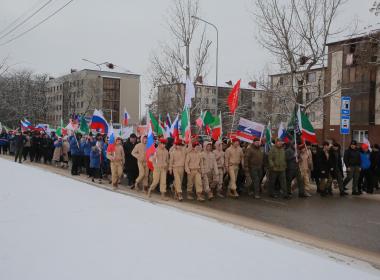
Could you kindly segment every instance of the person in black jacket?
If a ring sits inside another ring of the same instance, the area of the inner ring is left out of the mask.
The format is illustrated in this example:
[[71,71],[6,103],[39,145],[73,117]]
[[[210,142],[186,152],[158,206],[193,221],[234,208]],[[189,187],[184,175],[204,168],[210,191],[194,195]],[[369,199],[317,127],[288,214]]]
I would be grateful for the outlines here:
[[311,178],[315,181],[317,188],[317,193],[320,193],[320,183],[319,172],[320,174],[318,163],[318,158],[317,156],[320,150],[321,149],[317,146],[319,145],[312,145],[311,148],[312,158],[313,164],[313,168],[311,172]]
[[138,176],[138,168],[137,159],[131,154],[133,150],[137,143],[137,137],[133,132],[128,139],[124,144],[123,146],[124,150],[125,158],[124,170],[127,176],[128,184],[128,186],[133,186],[135,185],[135,181]]
[[360,152],[358,148],[357,147],[357,143],[354,139],[351,143],[349,148],[345,151],[344,156],[344,162],[346,167],[347,173],[347,175],[343,182],[343,187],[347,187],[346,186],[353,178],[352,189],[352,194],[354,195],[358,195],[359,193],[358,185],[359,183],[360,169],[361,163]]
[[380,173],[380,156],[379,145],[377,144],[375,144],[372,151],[370,159],[371,160],[371,164],[372,182],[373,190],[377,190],[379,189]]
[[320,194],[323,198],[329,194],[329,188],[331,187],[332,179],[331,175],[331,171],[333,168],[331,158],[330,147],[330,143],[324,141],[323,145],[323,149],[318,152],[317,154],[317,158],[316,163],[319,168],[320,188]]
[[25,137],[22,133],[21,131],[18,131],[15,136],[15,139],[14,137],[16,151],[15,152],[15,162],[19,161],[19,163],[22,163],[23,148],[26,142],[26,138]]
[[331,149],[330,149],[332,168],[333,168],[332,173],[332,178],[336,180],[338,184],[341,196],[344,196],[348,194],[344,191],[343,182],[343,167],[341,154],[340,150],[341,148],[339,144],[337,143],[333,143],[333,145]]

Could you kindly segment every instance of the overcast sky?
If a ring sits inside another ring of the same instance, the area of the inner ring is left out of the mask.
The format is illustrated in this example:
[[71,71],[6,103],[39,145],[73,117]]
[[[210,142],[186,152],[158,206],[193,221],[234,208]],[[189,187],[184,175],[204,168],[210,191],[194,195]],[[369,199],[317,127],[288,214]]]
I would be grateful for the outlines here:
[[[13,69],[20,68],[28,68],[37,72],[46,73],[56,76],[68,73],[71,68],[79,69],[96,67],[80,59],[85,58],[98,62],[109,61],[142,75],[142,85],[143,103],[147,102],[147,84],[144,78],[149,65],[149,56],[160,41],[168,40],[168,32],[165,26],[164,17],[173,0],[75,0],[67,7],[34,30],[8,44],[0,46],[0,59],[9,55],[9,64],[14,65]],[[201,0],[201,16],[217,25],[219,29],[219,71],[220,81],[236,80],[240,78],[246,83],[251,75],[258,72],[271,62],[271,58],[259,45],[254,36],[256,27],[249,12],[253,8],[253,0]],[[362,27],[380,22],[380,16],[376,17],[368,11],[374,0],[348,0],[341,10],[336,22],[336,26],[345,26],[355,18],[359,19],[359,25]],[[3,29],[25,13],[43,5],[48,0],[0,0],[0,38],[4,35]],[[32,26],[67,2],[69,0],[52,0],[44,9],[19,29],[0,39],[0,45]],[[211,68],[207,83],[214,84],[214,68]],[[215,41],[215,33],[212,29],[208,29],[207,33],[210,40]],[[215,44],[212,44],[211,67],[214,67]]]

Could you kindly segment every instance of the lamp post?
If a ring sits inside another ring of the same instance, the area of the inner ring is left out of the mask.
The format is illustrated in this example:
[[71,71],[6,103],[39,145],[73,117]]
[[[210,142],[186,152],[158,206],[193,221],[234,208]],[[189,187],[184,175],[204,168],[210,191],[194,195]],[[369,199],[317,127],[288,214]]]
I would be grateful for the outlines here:
[[212,23],[200,18],[196,16],[192,16],[192,18],[205,23],[213,27],[216,31],[217,41],[216,48],[216,83],[216,98],[218,104],[218,36],[218,28]]

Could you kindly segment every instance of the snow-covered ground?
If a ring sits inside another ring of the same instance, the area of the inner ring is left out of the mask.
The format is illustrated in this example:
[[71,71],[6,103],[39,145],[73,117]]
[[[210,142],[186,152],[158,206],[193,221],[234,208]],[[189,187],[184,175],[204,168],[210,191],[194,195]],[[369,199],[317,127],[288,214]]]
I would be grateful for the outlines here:
[[50,279],[58,280],[111,279],[273,279],[380,279],[378,271],[365,264],[344,262],[337,260],[318,250],[308,249],[298,244],[277,238],[269,238],[260,233],[240,230],[213,220],[182,212],[172,208],[147,202],[131,197],[97,188],[83,183],[35,168],[0,159],[0,280]]

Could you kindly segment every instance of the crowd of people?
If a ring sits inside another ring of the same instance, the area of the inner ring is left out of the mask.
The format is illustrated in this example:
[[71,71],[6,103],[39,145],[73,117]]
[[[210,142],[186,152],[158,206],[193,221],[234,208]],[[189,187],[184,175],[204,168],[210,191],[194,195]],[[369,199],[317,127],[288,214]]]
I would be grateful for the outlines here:
[[350,195],[360,195],[364,192],[372,194],[379,189],[380,169],[380,152],[377,144],[370,149],[367,143],[359,145],[354,140],[342,156],[340,144],[336,143],[324,142],[320,145],[285,143],[279,138],[274,141],[268,152],[259,139],[255,138],[251,144],[240,142],[237,138],[214,142],[198,139],[186,144],[180,139],[157,139],[155,151],[147,162],[146,154],[147,136],[138,138],[133,132],[125,142],[117,136],[113,149],[108,149],[108,136],[101,134],[82,135],[78,132],[69,136],[60,137],[53,132],[48,135],[44,131],[8,132],[4,130],[0,132],[0,153],[13,155],[16,162],[22,163],[28,159],[32,162],[51,164],[61,168],[71,168],[71,176],[86,174],[93,182],[100,183],[105,180],[116,190],[125,177],[128,187],[137,191],[143,191],[150,197],[152,192],[159,186],[162,199],[167,200],[171,196],[180,201],[184,199],[201,201],[228,197],[237,198],[244,192],[258,200],[265,191],[271,198],[291,199],[295,193],[301,198],[306,198],[317,192],[322,198],[333,194],[333,189],[338,189],[340,196],[348,196],[348,184],[352,181]]

